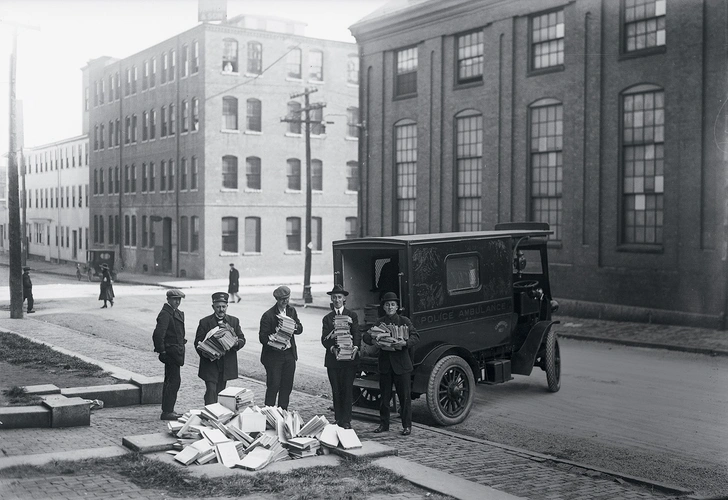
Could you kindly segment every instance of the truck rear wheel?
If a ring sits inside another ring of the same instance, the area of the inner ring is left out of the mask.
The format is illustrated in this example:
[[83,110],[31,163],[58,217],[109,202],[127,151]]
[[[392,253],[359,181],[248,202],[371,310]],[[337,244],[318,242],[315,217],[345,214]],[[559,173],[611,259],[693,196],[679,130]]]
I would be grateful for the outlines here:
[[354,387],[353,405],[366,408],[377,409],[380,407],[381,393],[377,390],[365,388]]
[[560,350],[556,333],[555,331],[549,330],[546,341],[546,349],[545,360],[548,389],[552,392],[558,392],[560,388],[560,375],[561,365]]
[[474,399],[475,380],[471,368],[464,359],[456,355],[450,355],[442,358],[435,365],[429,377],[426,397],[429,410],[434,419],[442,425],[452,425],[463,422],[471,410]]

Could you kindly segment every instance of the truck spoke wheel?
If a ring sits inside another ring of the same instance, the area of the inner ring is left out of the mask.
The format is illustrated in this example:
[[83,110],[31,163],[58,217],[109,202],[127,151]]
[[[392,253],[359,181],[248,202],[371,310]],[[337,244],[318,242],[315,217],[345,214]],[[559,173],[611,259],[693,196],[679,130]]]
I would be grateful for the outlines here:
[[560,350],[556,333],[552,328],[547,335],[546,343],[545,366],[549,391],[554,392],[558,392],[560,388],[560,377],[561,365]]
[[474,398],[475,381],[472,370],[466,361],[457,355],[451,355],[443,358],[437,362],[432,371],[429,379],[427,391],[427,401],[430,412],[437,422],[443,425],[451,425],[462,422],[467,416],[471,410]]

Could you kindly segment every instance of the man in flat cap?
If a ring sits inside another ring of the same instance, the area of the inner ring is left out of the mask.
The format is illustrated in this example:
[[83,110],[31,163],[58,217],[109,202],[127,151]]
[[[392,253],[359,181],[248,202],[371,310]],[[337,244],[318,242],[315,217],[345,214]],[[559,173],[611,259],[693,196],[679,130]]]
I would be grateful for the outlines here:
[[30,267],[25,265],[22,269],[23,269],[22,281],[23,293],[23,300],[27,300],[27,313],[35,313],[33,306],[34,302],[32,291],[32,283],[31,279],[29,275]]
[[153,333],[154,351],[159,353],[159,359],[165,366],[165,372],[162,396],[162,407],[161,420],[175,420],[181,416],[174,411],[177,398],[177,394],[181,383],[180,368],[184,363],[186,341],[185,336],[184,313],[178,309],[182,299],[186,296],[181,290],[171,289],[166,292],[167,302],[157,316],[156,328]]
[[356,313],[344,307],[345,298],[350,293],[337,283],[327,294],[331,296],[332,311],[323,317],[322,324],[322,345],[326,348],[325,365],[332,390],[332,395],[336,424],[344,428],[351,428],[351,419],[353,399],[353,383],[358,362],[358,353],[351,359],[339,359],[339,346],[337,340],[336,332],[351,336],[351,341],[357,349],[361,347],[361,335],[359,329],[358,317]]
[[[290,289],[285,286],[280,286],[272,293],[277,303],[262,315],[260,322],[259,339],[262,345],[261,362],[266,370],[266,385],[265,406],[275,406],[277,398],[279,408],[287,409],[293,385],[297,356],[295,337],[303,332],[303,327],[298,318],[295,308],[289,305]],[[293,325],[290,339],[281,340],[285,335],[277,334],[279,330],[279,325],[288,330],[288,325]]]
[[[205,383],[206,387],[204,398],[205,405],[217,403],[219,392],[225,389],[227,381],[238,378],[237,351],[245,345],[246,340],[240,326],[239,319],[226,314],[228,304],[229,294],[224,292],[217,292],[212,294],[212,302],[213,314],[200,320],[195,337],[195,345],[200,356],[198,375]],[[230,330],[237,338],[235,345],[219,358],[212,360],[201,353],[198,347],[210,332],[217,331],[220,327]]]

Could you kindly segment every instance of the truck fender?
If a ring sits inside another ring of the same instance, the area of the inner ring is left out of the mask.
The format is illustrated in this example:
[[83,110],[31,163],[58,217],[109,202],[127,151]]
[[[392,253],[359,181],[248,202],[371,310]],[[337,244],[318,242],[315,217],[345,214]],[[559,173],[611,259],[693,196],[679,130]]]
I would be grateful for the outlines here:
[[464,348],[449,344],[440,344],[432,349],[415,368],[413,376],[412,389],[412,393],[422,394],[426,392],[431,373],[436,363],[444,356],[452,354],[457,355],[464,359],[470,366],[473,371],[474,375],[477,375],[477,363],[470,352]]
[[554,324],[560,323],[557,321],[541,321],[532,327],[519,351],[515,352],[511,359],[511,370],[513,374],[530,375],[532,371],[536,357],[545,336]]

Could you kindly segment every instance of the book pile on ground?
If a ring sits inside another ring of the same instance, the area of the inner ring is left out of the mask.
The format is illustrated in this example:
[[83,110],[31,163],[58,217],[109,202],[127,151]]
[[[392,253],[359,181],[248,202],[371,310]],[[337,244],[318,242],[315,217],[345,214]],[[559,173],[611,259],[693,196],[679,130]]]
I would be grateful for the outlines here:
[[254,405],[254,395],[252,390],[240,387],[228,387],[218,394],[218,401],[220,404],[233,411],[250,406]]
[[404,347],[409,337],[409,329],[407,325],[394,325],[381,323],[370,328],[369,333],[375,341],[383,350],[395,350],[396,347]]
[[291,346],[291,338],[295,332],[296,326],[295,321],[291,318],[282,314],[278,314],[277,316],[279,323],[273,335],[273,338],[268,341],[268,345],[280,350],[285,350]]
[[204,340],[198,343],[197,348],[203,356],[211,360],[215,360],[220,358],[229,350],[237,344],[237,337],[234,332],[229,326],[223,327],[215,327],[208,332]]
[[334,424],[327,424],[321,433],[319,439],[321,444],[333,448],[340,447],[346,449],[362,448],[362,445],[356,433],[353,429],[346,429]]
[[317,438],[303,437],[297,437],[287,440],[288,452],[292,458],[296,459],[311,456],[315,456],[320,446],[320,442]]
[[203,409],[200,415],[200,418],[205,420],[217,422],[225,424],[235,416],[235,411],[228,408],[219,403],[213,403],[215,404],[206,405]]
[[351,334],[350,327],[352,321],[350,317],[345,315],[335,315],[334,320],[334,328],[333,335],[336,343],[337,349],[336,359],[339,361],[346,360],[353,360],[359,348],[353,345],[353,338]]

